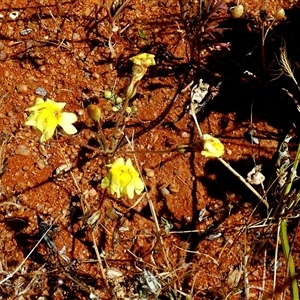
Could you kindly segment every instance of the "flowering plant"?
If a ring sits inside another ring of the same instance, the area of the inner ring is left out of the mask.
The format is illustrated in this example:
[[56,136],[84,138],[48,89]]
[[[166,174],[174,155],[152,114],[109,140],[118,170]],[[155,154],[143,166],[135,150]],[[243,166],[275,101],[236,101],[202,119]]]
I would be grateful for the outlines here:
[[103,178],[101,182],[102,189],[109,188],[112,194],[116,193],[118,199],[121,195],[126,196],[133,200],[134,195],[134,191],[137,195],[141,194],[145,187],[143,182],[139,176],[139,174],[132,165],[131,159],[129,159],[125,162],[123,158],[117,158],[113,163],[108,165],[110,168],[109,172],[106,177]]
[[203,134],[202,139],[203,150],[201,152],[202,155],[206,157],[221,157],[224,153],[224,146],[219,139],[216,138],[208,134]]
[[52,100],[48,99],[45,100],[41,98],[37,98],[34,106],[28,108],[25,110],[31,112],[25,123],[26,125],[35,127],[43,133],[40,139],[41,142],[45,142],[53,136],[55,130],[58,125],[62,127],[64,131],[68,134],[75,134],[77,131],[75,127],[71,124],[77,122],[77,116],[73,113],[66,112],[62,112],[62,109],[65,107],[66,103],[60,102],[56,102]]
[[148,67],[156,64],[155,61],[155,55],[147,53],[142,53],[137,55],[130,58],[130,59],[133,63],[133,66],[132,70],[133,72],[130,84],[128,87],[126,96],[128,100],[129,99],[132,98],[135,94],[135,89],[138,82],[140,81],[147,71]]

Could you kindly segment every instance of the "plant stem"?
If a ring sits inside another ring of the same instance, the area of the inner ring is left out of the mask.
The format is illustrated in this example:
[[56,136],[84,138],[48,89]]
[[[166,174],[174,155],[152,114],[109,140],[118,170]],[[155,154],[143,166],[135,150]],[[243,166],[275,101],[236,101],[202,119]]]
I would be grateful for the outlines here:
[[[293,258],[291,254],[291,250],[289,245],[287,227],[287,219],[285,219],[281,221],[280,226],[280,237],[285,258],[287,262],[291,281],[292,299],[295,300],[299,300],[299,291],[298,287],[295,267]],[[289,180],[285,187],[283,192],[283,196],[288,196],[288,195],[291,190],[295,177],[295,173],[297,169],[299,163],[300,155],[300,142],[299,142],[297,151],[295,159],[289,178]]]
[[119,128],[121,121],[123,118],[126,111],[126,109],[128,106],[128,105],[130,98],[126,96],[126,98],[123,105],[122,109],[119,114],[118,118],[117,118],[114,130],[112,138],[112,142],[111,144],[113,153],[117,150],[118,146],[117,142],[119,139]]
[[297,280],[295,267],[293,257],[291,254],[290,249],[288,238],[287,227],[287,219],[283,219],[280,225],[280,237],[285,258],[287,262],[291,281],[292,299],[295,300],[299,300],[299,294]]
[[241,181],[259,198],[266,206],[268,209],[269,207],[269,205],[267,201],[253,188],[251,184],[250,184],[237,172],[225,161],[224,161],[221,157],[217,159],[230,171]]
[[97,127],[99,135],[98,141],[102,150],[105,152],[107,151],[106,141],[105,139],[105,135],[104,135],[102,127],[100,122],[97,122]]

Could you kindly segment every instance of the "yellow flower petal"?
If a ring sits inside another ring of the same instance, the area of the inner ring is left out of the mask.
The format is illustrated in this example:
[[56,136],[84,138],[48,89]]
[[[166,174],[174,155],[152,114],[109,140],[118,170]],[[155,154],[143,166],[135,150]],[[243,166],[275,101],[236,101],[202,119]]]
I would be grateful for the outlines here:
[[125,163],[123,158],[118,158],[111,164],[107,166],[111,167],[111,169],[117,169],[123,166]]
[[122,195],[127,196],[131,199],[134,197],[134,193],[140,194],[144,189],[144,182],[140,179],[139,174],[132,165],[131,159],[129,159],[125,162],[123,158],[118,158],[111,164],[107,166],[111,168],[108,175],[102,179],[101,184],[101,188],[109,188],[112,194],[116,194],[118,198]]
[[208,134],[203,134],[202,139],[203,149],[201,152],[202,155],[206,157],[221,157],[224,153],[224,146],[219,139],[216,138]]
[[31,112],[25,123],[26,125],[35,127],[43,133],[39,141],[43,142],[51,138],[53,135],[57,126],[60,125],[67,134],[73,134],[77,132],[76,128],[71,124],[77,121],[77,117],[75,114],[71,113],[62,112],[62,109],[65,107],[66,103],[60,102],[56,102],[47,98],[45,102],[42,98],[37,98],[34,106],[28,108],[25,110]]
[[130,58],[130,59],[133,63],[137,65],[146,67],[146,68],[152,65],[155,65],[155,55],[147,53],[143,53],[139,54]]
[[128,198],[132,199],[134,198],[134,194],[135,188],[134,184],[129,184],[123,188],[122,193],[123,195],[127,195],[128,197]]
[[62,127],[64,131],[68,134],[73,134],[77,133],[77,129],[71,124],[74,123],[77,121],[77,117],[74,113],[62,112],[58,118],[58,125]]

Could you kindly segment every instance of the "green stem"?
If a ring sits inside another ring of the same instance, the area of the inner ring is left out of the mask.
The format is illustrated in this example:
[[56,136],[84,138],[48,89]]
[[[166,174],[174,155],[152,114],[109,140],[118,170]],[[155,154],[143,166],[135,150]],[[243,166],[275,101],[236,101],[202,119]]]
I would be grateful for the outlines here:
[[287,262],[291,281],[292,297],[293,300],[299,300],[299,294],[297,280],[295,267],[293,257],[290,252],[290,248],[288,239],[287,226],[287,219],[286,219],[281,222],[280,227],[280,237],[285,258]]
[[[293,258],[291,254],[291,250],[289,245],[287,227],[287,219],[285,219],[281,221],[280,226],[280,237],[285,258],[287,262],[291,281],[292,299],[295,300],[299,300],[299,291],[298,287],[295,267]],[[283,196],[288,196],[288,195],[291,190],[295,177],[295,173],[297,169],[299,163],[300,155],[300,142],[299,142],[295,160],[289,177],[289,180],[284,189]]]

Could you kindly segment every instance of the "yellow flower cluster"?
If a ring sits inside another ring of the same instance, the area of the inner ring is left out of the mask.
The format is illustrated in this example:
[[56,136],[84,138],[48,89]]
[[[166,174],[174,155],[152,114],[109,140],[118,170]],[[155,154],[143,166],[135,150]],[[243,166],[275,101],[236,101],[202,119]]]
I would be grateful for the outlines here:
[[127,159],[126,164],[123,158],[117,158],[113,163],[108,165],[110,168],[108,175],[102,179],[101,184],[102,189],[109,188],[112,194],[116,193],[118,199],[121,195],[123,196],[127,196],[131,199],[135,198],[134,197],[134,191],[137,195],[141,194],[145,187],[143,182],[139,176],[139,174],[132,165],[131,159]]
[[31,112],[25,123],[26,125],[35,127],[43,133],[40,139],[41,142],[44,142],[51,138],[54,134],[55,130],[58,125],[68,134],[75,134],[77,131],[75,127],[71,124],[77,122],[77,117],[74,113],[62,112],[62,109],[65,107],[66,103],[51,101],[53,100],[47,99],[45,101],[41,98],[37,98],[34,106],[28,108],[25,110]]

